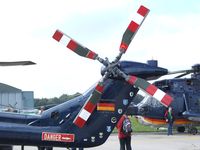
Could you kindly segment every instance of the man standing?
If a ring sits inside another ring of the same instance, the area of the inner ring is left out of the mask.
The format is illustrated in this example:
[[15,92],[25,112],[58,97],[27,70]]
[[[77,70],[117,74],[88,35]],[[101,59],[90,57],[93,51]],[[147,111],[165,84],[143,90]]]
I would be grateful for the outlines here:
[[165,119],[168,124],[168,135],[173,135],[172,132],[173,127],[174,117],[173,111],[171,106],[169,106],[165,113],[164,117]]
[[131,145],[131,131],[126,133],[123,131],[123,125],[128,124],[124,122],[128,122],[128,119],[130,123],[130,121],[127,115],[123,115],[118,122],[116,128],[117,126],[118,132],[118,136],[120,144],[120,150],[132,150]]

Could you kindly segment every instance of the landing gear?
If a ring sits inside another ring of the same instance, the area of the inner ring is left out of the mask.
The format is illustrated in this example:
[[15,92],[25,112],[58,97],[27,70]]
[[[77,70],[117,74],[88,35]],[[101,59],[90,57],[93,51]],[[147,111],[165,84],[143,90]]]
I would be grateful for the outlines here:
[[1,145],[0,148],[0,150],[13,150],[13,146],[11,145]]
[[188,132],[191,134],[195,135],[199,132],[198,131],[196,127],[190,127],[189,129],[188,127]]
[[53,150],[53,147],[48,147],[38,146],[38,150]]
[[[190,126],[188,128],[188,133],[195,135],[198,133],[198,129],[196,127]],[[183,126],[179,127],[177,127],[177,132],[181,133],[185,132],[185,127]]]
[[179,127],[177,127],[177,132],[181,133],[185,132],[185,127],[183,126]]

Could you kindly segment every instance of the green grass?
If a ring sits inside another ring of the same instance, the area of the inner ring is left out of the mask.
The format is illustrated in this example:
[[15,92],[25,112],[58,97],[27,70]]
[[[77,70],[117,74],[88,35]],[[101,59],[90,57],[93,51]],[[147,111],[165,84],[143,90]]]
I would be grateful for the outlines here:
[[[131,122],[132,124],[133,132],[160,132],[160,130],[159,130],[155,127],[147,126],[140,124],[135,117],[130,117]],[[115,128],[113,131],[113,133],[117,133],[117,129]]]
[[157,128],[149,126],[146,126],[139,123],[135,117],[131,117],[131,119],[130,117],[131,121],[134,133],[135,132],[156,132],[159,130]]

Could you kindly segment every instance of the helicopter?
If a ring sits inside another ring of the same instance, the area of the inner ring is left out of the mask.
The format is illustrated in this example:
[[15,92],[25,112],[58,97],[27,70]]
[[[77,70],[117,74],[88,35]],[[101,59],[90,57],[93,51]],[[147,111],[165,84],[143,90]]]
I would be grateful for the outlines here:
[[6,113],[0,112],[0,145],[22,145],[21,150],[27,145],[32,146],[36,146],[40,149],[53,149],[53,147],[70,147],[81,148],[98,146],[104,143],[107,139],[116,125],[118,121],[125,112],[130,103],[137,93],[140,88],[155,98],[167,108],[173,100],[172,97],[148,82],[146,81],[150,78],[158,78],[167,72],[165,68],[156,67],[143,63],[127,61],[120,61],[122,55],[126,52],[129,45],[148,14],[150,10],[144,6],[141,5],[137,11],[138,19],[131,21],[124,33],[122,39],[117,57],[111,63],[108,58],[102,59],[98,54],[83,46],[70,37],[59,30],[54,33],[53,38],[60,43],[64,44],[68,48],[80,56],[99,61],[104,66],[101,71],[102,77],[97,83],[90,88],[82,95],[63,103],[50,108],[42,113],[41,115],[31,115],[12,113]]
[[[184,132],[186,127],[188,128],[188,132],[194,135],[198,132],[197,128],[195,126],[200,126],[200,64],[194,64],[191,69],[171,72],[168,72],[166,75],[178,74],[178,76],[170,79],[156,80],[153,84],[159,88],[173,97],[173,101],[171,105],[173,109],[175,119],[174,126],[176,126],[178,132]],[[141,99],[141,95],[138,99],[139,100],[137,104],[132,103],[126,112],[131,115],[136,115],[140,123],[147,125],[151,125],[158,127],[162,127],[166,125],[165,118],[164,120],[164,115],[166,108],[162,106],[152,97],[147,96],[142,98]],[[181,78],[189,74],[192,76],[190,77]]]

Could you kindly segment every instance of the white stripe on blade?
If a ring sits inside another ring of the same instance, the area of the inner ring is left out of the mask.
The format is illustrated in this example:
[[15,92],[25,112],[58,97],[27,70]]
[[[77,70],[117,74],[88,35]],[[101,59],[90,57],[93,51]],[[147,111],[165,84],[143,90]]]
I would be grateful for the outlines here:
[[91,114],[92,113],[90,113],[84,109],[83,108],[79,115],[79,117],[86,121],[87,121],[87,120]]
[[64,45],[67,46],[71,39],[63,34],[63,35],[59,42]]
[[158,90],[154,93],[153,97],[160,101],[162,100],[166,93],[160,90],[160,89],[156,89]]
[[136,13],[133,17],[133,21],[139,25],[141,24],[144,18],[143,16],[137,13],[137,15]]

